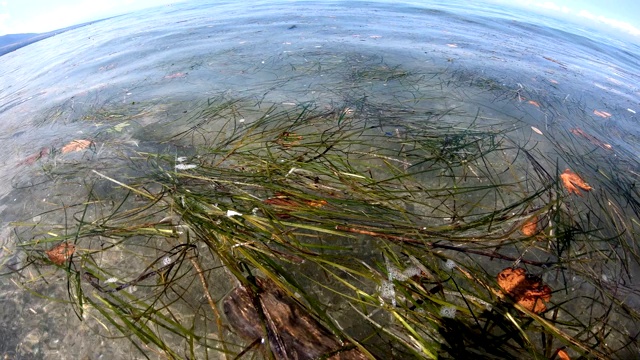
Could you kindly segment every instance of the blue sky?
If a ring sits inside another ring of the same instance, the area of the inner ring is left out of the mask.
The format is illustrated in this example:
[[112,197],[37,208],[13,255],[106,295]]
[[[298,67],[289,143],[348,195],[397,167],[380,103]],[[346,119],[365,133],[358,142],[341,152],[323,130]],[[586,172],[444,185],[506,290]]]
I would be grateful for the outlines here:
[[[89,21],[129,12],[149,7],[175,3],[181,0],[0,0],[0,35],[16,33],[41,33]],[[556,0],[552,1],[536,0],[482,0],[507,6],[513,6],[544,14],[567,19],[576,22],[590,24],[597,28],[610,30],[615,33],[630,34],[636,39],[640,39],[640,0]]]

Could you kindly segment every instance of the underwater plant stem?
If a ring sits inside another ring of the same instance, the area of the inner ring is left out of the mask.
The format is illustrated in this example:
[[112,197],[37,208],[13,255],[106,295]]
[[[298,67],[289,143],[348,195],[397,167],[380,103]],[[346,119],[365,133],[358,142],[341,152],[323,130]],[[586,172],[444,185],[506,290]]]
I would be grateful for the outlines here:
[[336,225],[336,230],[382,238],[404,243],[417,244],[423,245],[432,248],[437,248],[450,250],[467,253],[516,262],[518,262],[541,267],[546,267],[557,264],[554,262],[543,262],[512,257],[495,252],[487,252],[471,249],[436,243],[418,240],[400,236],[375,232],[363,229],[340,225]]

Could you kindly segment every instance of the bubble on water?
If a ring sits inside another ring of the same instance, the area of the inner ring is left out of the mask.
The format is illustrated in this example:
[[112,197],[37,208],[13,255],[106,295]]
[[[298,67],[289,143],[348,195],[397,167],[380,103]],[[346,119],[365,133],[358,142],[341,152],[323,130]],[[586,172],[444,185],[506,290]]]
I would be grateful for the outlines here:
[[422,271],[416,266],[412,266],[405,269],[402,274],[406,277],[409,278],[416,276],[418,276],[422,274]]
[[453,260],[449,259],[444,263],[444,267],[450,270],[454,269],[457,265]]
[[408,277],[404,275],[405,274],[398,269],[391,265],[389,265],[388,268],[388,272],[389,272],[388,276],[390,281],[394,279],[396,279],[400,281],[404,281],[408,279]]
[[380,290],[380,294],[382,298],[387,299],[395,299],[395,289],[393,283],[389,281],[384,281],[381,283]]
[[175,166],[175,170],[186,170],[193,169],[197,168],[197,165],[193,164],[176,164]]
[[163,266],[167,266],[168,265],[172,263],[170,262],[172,262],[170,257],[166,256],[162,259],[162,262]]
[[444,318],[455,318],[455,317],[457,310],[455,307],[451,306],[443,306],[440,310],[440,316]]

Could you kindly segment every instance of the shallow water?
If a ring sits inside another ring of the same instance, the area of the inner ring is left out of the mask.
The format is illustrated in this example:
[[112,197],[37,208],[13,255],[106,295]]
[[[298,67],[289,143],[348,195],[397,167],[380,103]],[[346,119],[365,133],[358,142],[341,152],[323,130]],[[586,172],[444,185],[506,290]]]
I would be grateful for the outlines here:
[[[615,166],[636,179],[639,175],[640,131],[638,125],[640,69],[640,47],[546,18],[529,16],[489,6],[443,3],[424,5],[377,2],[256,2],[250,9],[232,2],[190,2],[129,14],[75,29],[16,50],[0,58],[0,150],[4,155],[0,165],[0,222],[4,247],[0,256],[5,266],[16,267],[22,260],[15,250],[16,235],[11,232],[16,222],[37,224],[44,219],[64,221],[47,212],[63,203],[72,204],[84,201],[96,176],[91,170],[120,175],[121,155],[137,151],[190,155],[199,140],[192,138],[168,145],[162,141],[193,125],[206,102],[236,99],[243,104],[239,112],[229,111],[228,116],[245,125],[256,119],[272,105],[288,109],[310,101],[320,108],[366,109],[391,126],[451,110],[444,122],[457,126],[476,125],[495,128],[526,124],[513,132],[515,137],[547,154],[555,151],[547,136],[567,137],[567,146],[582,157],[584,175],[598,175],[598,166]],[[0,279],[1,312],[0,351],[10,358],[142,358],[126,340],[115,342],[94,336],[87,322],[79,322],[67,304],[47,301],[25,292],[6,276]],[[76,139],[89,139],[94,143],[86,152],[63,152],[63,147]],[[38,290],[64,299],[66,287],[54,282]],[[114,196],[112,187],[93,189],[102,196]],[[557,156],[558,167],[564,170],[568,158]],[[630,306],[638,306],[638,297],[631,297]],[[390,111],[405,107],[407,112]]]

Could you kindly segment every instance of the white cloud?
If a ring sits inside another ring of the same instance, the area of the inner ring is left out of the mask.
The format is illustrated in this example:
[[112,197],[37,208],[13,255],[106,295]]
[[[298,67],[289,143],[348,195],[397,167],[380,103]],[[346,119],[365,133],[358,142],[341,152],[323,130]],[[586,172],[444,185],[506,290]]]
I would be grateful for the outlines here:
[[4,18],[0,17],[0,34],[13,33],[42,33],[88,21],[94,20],[104,16],[103,13],[109,10],[109,6],[97,5],[101,3],[82,2],[73,6],[68,5],[57,7],[53,10],[49,10],[45,13],[39,13],[33,12],[30,17],[19,19],[8,16]]
[[598,15],[593,14],[585,10],[581,10],[576,14],[580,17],[586,18],[590,20],[599,22],[605,24],[609,26],[628,33],[635,36],[640,36],[640,30],[634,26],[626,22],[613,19]]
[[6,33],[5,29],[8,28],[7,24],[9,21],[11,17],[10,14],[6,13],[0,13],[0,35]]
[[52,9],[46,9],[46,12],[42,13],[31,11],[28,18],[10,18],[7,14],[4,18],[0,16],[0,35],[15,33],[42,33],[86,22],[126,13],[153,6],[160,6],[172,2],[178,2],[181,0],[143,0],[139,1],[123,0],[100,1],[90,0],[83,0],[63,5],[57,5]]
[[519,0],[494,0],[492,1],[508,5],[514,5],[526,8],[532,10],[537,10],[549,15],[560,15],[564,18],[573,18],[575,22],[580,19],[584,19],[589,20],[594,26],[599,24],[615,30],[625,32],[634,36],[640,36],[640,29],[629,23],[600,15],[596,15],[586,10],[577,11],[564,5],[558,5],[558,3],[551,1]]
[[560,12],[567,14],[571,12],[571,10],[566,6],[562,6],[555,4],[557,3],[549,2],[544,2],[542,3],[533,3],[533,5],[544,9]]

